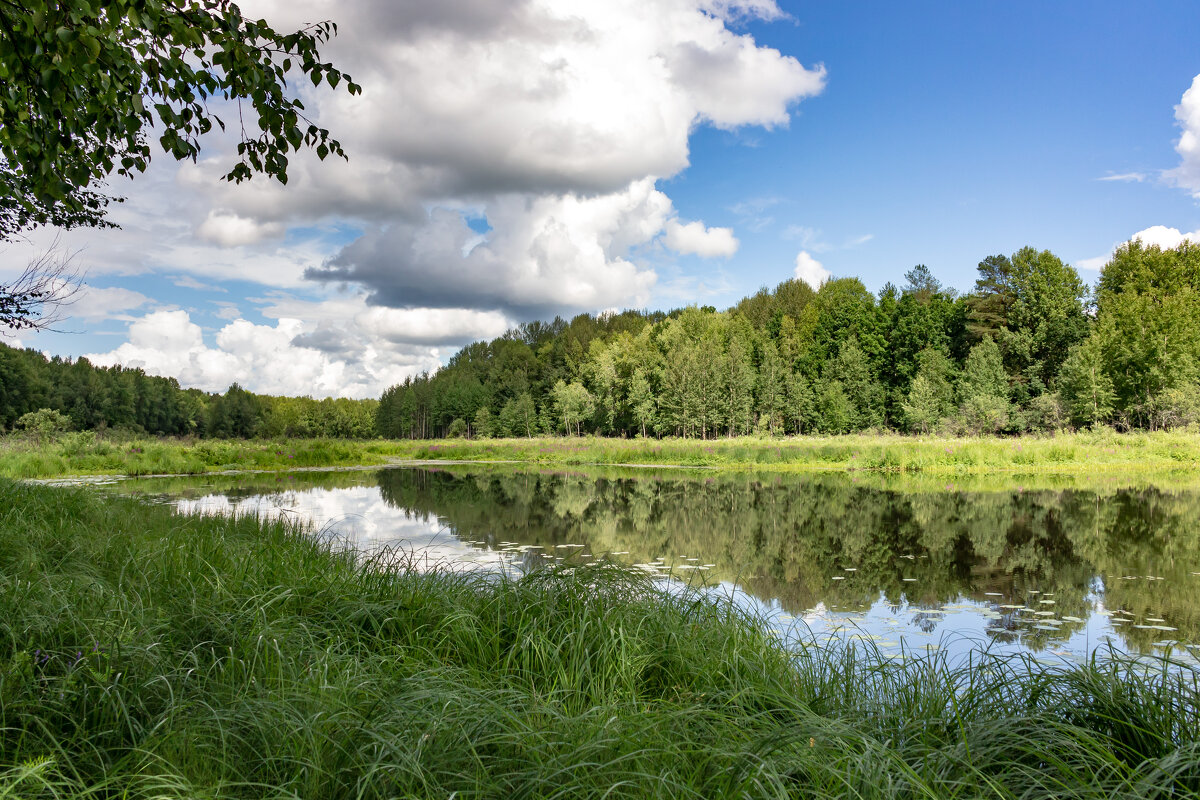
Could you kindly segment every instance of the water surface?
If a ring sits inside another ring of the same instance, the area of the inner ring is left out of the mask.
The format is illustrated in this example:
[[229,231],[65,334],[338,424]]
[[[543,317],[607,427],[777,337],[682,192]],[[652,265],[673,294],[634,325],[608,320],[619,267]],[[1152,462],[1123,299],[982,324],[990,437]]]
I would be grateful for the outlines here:
[[302,518],[324,535],[360,550],[402,549],[425,564],[521,571],[550,561],[580,563],[602,557],[730,596],[766,617],[784,639],[853,638],[893,656],[929,650],[1031,652],[1041,659],[1079,660],[1109,648],[1136,653],[1165,653],[1195,664],[1200,642],[1200,490],[1187,478],[1166,476],[1160,481],[1003,476],[956,481],[858,474],[764,475],[669,469],[602,469],[566,472],[515,466],[392,467],[358,471],[121,480],[106,489],[171,503],[187,513],[229,513]]

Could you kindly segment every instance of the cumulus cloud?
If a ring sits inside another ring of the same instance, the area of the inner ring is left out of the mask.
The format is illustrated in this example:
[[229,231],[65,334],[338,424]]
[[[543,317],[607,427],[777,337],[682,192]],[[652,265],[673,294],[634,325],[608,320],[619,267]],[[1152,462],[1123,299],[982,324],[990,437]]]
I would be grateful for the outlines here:
[[1193,197],[1200,198],[1200,75],[1196,75],[1189,89],[1183,94],[1180,104],[1175,107],[1175,118],[1182,131],[1181,136],[1175,147],[1181,158],[1181,163],[1177,168],[1166,173],[1167,178],[1179,186],[1191,192]]
[[231,247],[256,243],[267,238],[276,238],[282,236],[284,228],[280,222],[271,222],[261,223],[255,220],[222,210],[212,210],[197,230],[197,234],[200,239],[214,243],[224,247]]
[[[784,19],[776,0],[609,0],[244,0],[243,12],[286,30],[316,19],[336,18],[340,31],[322,52],[364,88],[359,97],[296,83],[310,115],[342,141],[351,160],[320,160],[306,150],[291,155],[286,188],[262,178],[238,185],[219,180],[232,161],[230,134],[213,134],[196,165],[157,158],[112,214],[123,231],[87,231],[89,270],[128,275],[165,272],[192,289],[236,280],[310,295],[306,301],[275,296],[263,311],[275,324],[257,325],[238,318],[238,305],[218,305],[217,316],[229,321],[209,344],[185,311],[155,311],[132,323],[127,344],[97,356],[179,376],[186,384],[219,390],[235,379],[261,392],[374,393],[399,376],[437,366],[453,346],[496,335],[515,320],[578,311],[647,305],[658,283],[657,260],[665,250],[728,258],[739,246],[732,230],[678,219],[671,200],[656,184],[689,166],[689,134],[703,124],[730,130],[787,126],[795,104],[824,90],[826,70],[759,44],[740,27],[744,21]],[[363,295],[332,301],[328,294],[346,284]],[[485,234],[467,222],[486,219]]]
[[[327,47],[331,59],[348,69],[365,90],[360,98],[321,92],[310,103],[352,154],[350,163],[317,163],[309,154],[295,157],[286,189],[264,181],[237,187],[215,181],[219,161],[184,168],[184,180],[195,190],[208,191],[225,216],[206,220],[209,239],[259,236],[257,227],[242,234],[243,221],[269,223],[343,215],[372,223],[364,236],[306,275],[311,279],[360,283],[371,292],[371,303],[400,307],[463,307],[529,314],[645,304],[657,278],[654,269],[628,252],[665,232],[664,245],[681,251],[726,256],[737,246],[732,231],[674,222],[669,198],[654,188],[657,179],[675,175],[689,164],[688,134],[700,123],[726,128],[787,125],[792,105],[823,90],[826,74],[730,28],[731,21],[748,17],[770,20],[783,16],[773,0],[615,0],[606,4],[568,0],[514,0],[506,4],[460,0],[437,4],[368,0],[352,3],[262,0],[246,7],[284,26],[328,15],[340,20],[339,36]],[[455,211],[468,206],[487,220],[492,231],[482,240]]]
[[727,227],[718,227],[706,228],[701,220],[681,224],[676,218],[666,223],[664,242],[668,248],[682,254],[695,254],[705,258],[730,257],[736,253],[739,246],[738,240],[734,237],[732,229]]
[[796,278],[807,283],[815,290],[820,288],[821,284],[831,277],[831,272],[825,268],[822,264],[807,251],[801,250],[796,257],[794,274]]
[[385,388],[419,372],[436,369],[446,353],[431,347],[392,346],[385,340],[369,337],[353,319],[344,321],[343,327],[331,332],[343,339],[343,348],[328,348],[328,337],[305,332],[319,327],[295,318],[279,318],[271,325],[255,324],[240,318],[232,321],[215,333],[215,347],[206,343],[201,329],[185,310],[163,310],[150,313],[130,323],[127,341],[111,351],[86,355],[95,364],[143,368],[147,373],[177,377],[183,386],[221,392],[234,381],[253,391],[267,394],[365,397],[378,396]]
[[369,290],[371,304],[402,308],[428,307],[503,310],[521,317],[541,316],[556,309],[593,310],[601,307],[645,304],[657,277],[653,271],[638,266],[627,257],[631,248],[648,243],[662,231],[672,211],[670,200],[647,179],[634,183],[623,192],[587,198],[574,195],[531,198],[520,195],[502,196],[489,205],[488,222],[492,229],[482,241],[457,210],[437,208],[419,223],[401,222],[372,231],[349,245],[323,266],[309,270],[307,276],[316,280],[358,283]]
[[[420,194],[490,194],[500,192],[610,192],[646,176],[669,177],[688,164],[688,134],[696,124],[707,121],[722,127],[787,125],[791,105],[824,89],[825,73],[729,29],[725,22],[731,10],[769,18],[779,13],[774,2],[702,2],[698,0],[613,0],[603,3],[568,0],[427,3],[366,0],[351,3],[314,0],[262,0],[244,4],[247,11],[287,25],[330,16],[340,21],[339,34],[327,47],[331,59],[350,70],[364,90],[360,97],[323,93],[314,96],[323,122],[354,121],[338,133],[356,160],[373,156],[404,169],[383,183],[414,184]],[[337,203],[363,188],[356,185],[320,186],[326,203]],[[347,177],[322,168],[316,182]],[[296,194],[290,181],[285,194]]]
[[[1189,233],[1183,233],[1179,229],[1160,225],[1156,225],[1142,230],[1132,235],[1127,241],[1138,239],[1144,244],[1150,246],[1156,246],[1162,249],[1174,249],[1187,240],[1196,243],[1200,243],[1200,230]],[[1121,243],[1113,244],[1108,254],[1077,261],[1075,266],[1080,269],[1094,271],[1099,271],[1105,266]]]

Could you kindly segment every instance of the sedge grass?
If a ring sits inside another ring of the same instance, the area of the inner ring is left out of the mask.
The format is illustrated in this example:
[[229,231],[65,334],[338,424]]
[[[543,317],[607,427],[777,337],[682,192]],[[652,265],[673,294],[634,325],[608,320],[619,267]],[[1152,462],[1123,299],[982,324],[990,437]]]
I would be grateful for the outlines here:
[[577,798],[1168,798],[1200,794],[1200,691],[1195,673],[1163,661],[1156,671],[1114,660],[1060,668],[987,656],[963,665],[936,655],[893,664],[875,651],[842,647],[785,651],[764,622],[734,605],[689,592],[669,592],[648,578],[606,566],[536,570],[518,579],[462,570],[418,571],[411,561],[386,552],[370,557],[337,551],[295,526],[246,518],[185,517],[129,499],[103,500],[83,490],[0,483],[0,766],[0,797]]

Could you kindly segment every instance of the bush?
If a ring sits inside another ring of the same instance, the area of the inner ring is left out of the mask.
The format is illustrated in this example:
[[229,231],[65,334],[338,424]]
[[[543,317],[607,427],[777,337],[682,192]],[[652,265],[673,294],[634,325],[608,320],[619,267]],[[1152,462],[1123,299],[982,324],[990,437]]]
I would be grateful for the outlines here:
[[1031,431],[1048,433],[1060,430],[1068,424],[1066,406],[1060,394],[1056,392],[1037,396],[1032,399],[1024,414],[1025,428]]
[[53,409],[42,408],[36,411],[24,414],[15,423],[15,429],[26,431],[40,438],[67,431],[72,428],[72,422],[70,418]]
[[466,422],[460,418],[455,418],[451,423],[446,434],[448,438],[462,438],[467,435],[468,429]]
[[1010,403],[1005,399],[991,394],[977,394],[966,399],[960,408],[959,417],[966,430],[974,435],[995,434],[1007,427],[1010,421]]

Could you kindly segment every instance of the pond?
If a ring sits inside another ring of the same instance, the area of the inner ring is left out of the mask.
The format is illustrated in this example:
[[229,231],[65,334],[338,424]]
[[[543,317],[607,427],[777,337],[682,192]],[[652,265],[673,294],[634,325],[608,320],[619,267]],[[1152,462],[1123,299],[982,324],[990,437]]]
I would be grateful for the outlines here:
[[681,469],[594,469],[566,472],[511,465],[424,465],[353,471],[226,475],[117,480],[102,489],[174,504],[181,512],[285,516],[309,521],[320,534],[366,552],[387,548],[402,550],[421,564],[521,571],[542,563],[611,559],[672,581],[727,595],[765,618],[784,640],[848,639],[891,656],[933,651],[1030,653],[1039,660],[1078,660],[1113,651],[1165,655],[1195,665],[1200,649],[1200,486],[1191,475],[1138,479],[1011,476],[939,479],[859,473],[760,474]]

